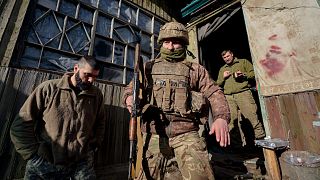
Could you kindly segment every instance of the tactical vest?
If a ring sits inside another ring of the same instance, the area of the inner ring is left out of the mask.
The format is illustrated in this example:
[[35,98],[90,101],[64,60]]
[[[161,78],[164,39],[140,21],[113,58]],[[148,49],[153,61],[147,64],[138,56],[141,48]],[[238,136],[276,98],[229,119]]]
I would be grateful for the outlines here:
[[190,72],[191,62],[182,62],[172,63],[162,60],[156,59],[152,66],[151,73],[152,81],[151,94],[152,92],[150,103],[160,108],[163,112],[168,113],[175,113],[179,114],[184,117],[191,113],[190,85],[189,84],[190,76]]

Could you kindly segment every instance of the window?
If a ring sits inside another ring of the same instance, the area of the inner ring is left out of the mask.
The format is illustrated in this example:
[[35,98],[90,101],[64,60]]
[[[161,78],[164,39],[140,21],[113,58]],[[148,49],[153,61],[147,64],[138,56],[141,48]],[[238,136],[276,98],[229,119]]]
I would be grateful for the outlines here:
[[133,75],[135,45],[140,38],[141,45],[141,55],[144,62],[154,57],[158,54],[159,50],[156,42],[158,37],[160,26],[165,22],[159,18],[154,16],[130,3],[123,0],[82,0],[78,1],[70,0],[38,0],[30,25],[26,36],[22,55],[18,60],[21,67],[50,70],[63,72],[71,70],[81,55],[93,55],[102,65],[99,78],[121,84],[128,84]]

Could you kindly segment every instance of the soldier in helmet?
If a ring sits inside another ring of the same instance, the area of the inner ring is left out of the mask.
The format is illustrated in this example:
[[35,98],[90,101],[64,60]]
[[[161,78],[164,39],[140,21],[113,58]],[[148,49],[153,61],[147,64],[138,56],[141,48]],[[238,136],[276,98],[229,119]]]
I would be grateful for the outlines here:
[[[229,108],[225,97],[222,91],[209,76],[205,68],[199,64],[186,61],[187,49],[189,42],[188,33],[184,25],[177,22],[170,22],[162,26],[159,34],[158,43],[160,47],[160,57],[154,60],[149,61],[144,64],[144,75],[143,90],[145,95],[142,100],[142,128],[144,142],[142,162],[142,168],[138,175],[137,179],[194,179],[198,180],[207,179],[214,179],[213,172],[210,165],[205,143],[198,133],[200,121],[198,119],[204,106],[206,101],[211,107],[214,121],[212,122],[209,134],[215,134],[217,142],[223,147],[229,145],[230,141],[228,127],[228,122],[230,118]],[[124,94],[123,102],[130,112],[133,103],[132,88],[132,82],[127,87]]]

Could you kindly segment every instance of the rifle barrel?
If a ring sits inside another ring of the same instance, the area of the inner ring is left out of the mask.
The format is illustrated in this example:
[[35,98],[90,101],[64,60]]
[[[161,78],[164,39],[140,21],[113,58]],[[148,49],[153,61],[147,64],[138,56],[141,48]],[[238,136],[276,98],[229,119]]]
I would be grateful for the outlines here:
[[140,69],[140,42],[136,44],[135,51],[135,65],[134,69],[133,86],[133,104],[130,121],[129,124],[129,135],[130,145],[129,164],[129,168],[128,179],[130,180],[134,179],[133,178],[132,172],[133,173],[132,169],[134,165],[135,160],[137,135],[137,120],[139,109],[139,99],[140,81],[139,77]]

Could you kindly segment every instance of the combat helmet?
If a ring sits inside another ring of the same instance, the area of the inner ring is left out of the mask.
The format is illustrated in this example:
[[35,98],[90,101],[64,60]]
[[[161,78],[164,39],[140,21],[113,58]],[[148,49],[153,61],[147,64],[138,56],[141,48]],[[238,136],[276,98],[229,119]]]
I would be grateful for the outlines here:
[[181,39],[182,41],[185,45],[189,45],[189,39],[188,32],[186,28],[183,24],[176,22],[169,22],[165,24],[164,24],[160,29],[158,40],[158,44],[161,45],[164,39],[170,38],[174,38]]

